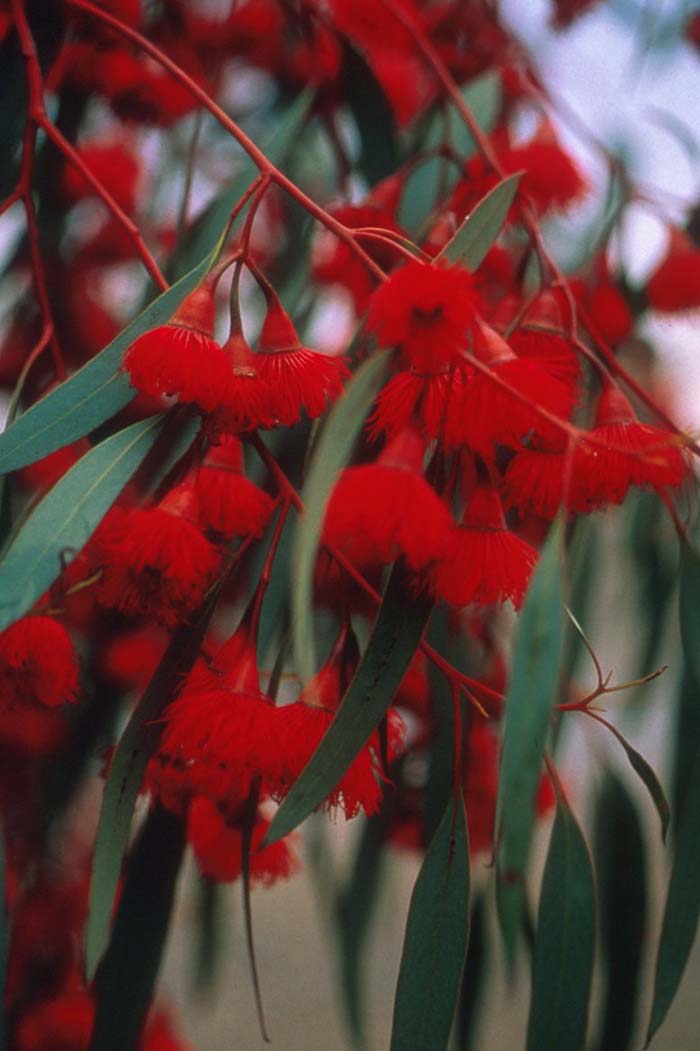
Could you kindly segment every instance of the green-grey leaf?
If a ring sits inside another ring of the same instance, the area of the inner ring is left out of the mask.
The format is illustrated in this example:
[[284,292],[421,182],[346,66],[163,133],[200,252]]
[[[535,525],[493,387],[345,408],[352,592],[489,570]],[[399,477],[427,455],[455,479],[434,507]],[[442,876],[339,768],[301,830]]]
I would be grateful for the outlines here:
[[680,567],[679,571],[680,579],[679,605],[681,636],[686,665],[695,680],[696,685],[700,690],[700,554],[688,543],[682,543],[681,548]]
[[160,433],[163,417],[155,416],[132,425],[100,443],[83,456],[52,488],[34,509],[14,539],[0,563],[0,631],[28,611],[81,549],[140,464]]
[[89,1051],[125,1051],[137,1047],[154,991],[175,898],[176,886],[186,844],[186,820],[157,804],[151,810],[129,858],[123,889],[108,950],[95,982],[96,1011]]
[[551,529],[524,603],[516,636],[505,712],[495,826],[495,841],[498,845],[497,860],[497,877],[498,909],[508,961],[513,964],[516,938],[521,926],[526,870],[535,811],[535,800],[540,779],[543,755],[559,678],[559,664],[563,627],[560,558],[562,524],[559,519]]
[[294,652],[297,670],[305,682],[316,672],[312,609],[312,578],[327,500],[338,474],[349,460],[366,415],[388,373],[390,357],[390,351],[378,351],[356,371],[340,399],[331,410],[315,447],[311,465],[303,493],[305,512],[298,522],[294,541],[292,559],[292,625]]
[[559,798],[542,884],[533,969],[533,982],[527,1039],[527,1051],[581,1051],[585,1042],[595,945],[596,897],[592,861],[583,835],[564,798]]
[[385,714],[416,650],[430,615],[432,604],[424,597],[413,598],[407,590],[404,573],[398,563],[392,570],[381,607],[366,650],[337,712],[326,733],[274,818],[265,838],[265,844],[275,842],[291,831],[321,804],[342,778],[358,754],[367,742]]
[[662,787],[653,769],[647,761],[637,750],[633,748],[619,730],[610,723],[600,717],[595,718],[608,728],[622,746],[633,769],[646,788],[657,811],[661,824],[662,838],[665,840],[671,816],[670,807]]
[[696,936],[700,909],[700,752],[699,748],[689,779],[678,828],[675,854],[665,908],[656,966],[653,1002],[648,1037],[649,1042],[664,1020],[678,989]]
[[447,1046],[459,991],[461,974],[467,950],[469,927],[469,855],[466,819],[461,793],[456,807],[452,797],[423,861],[411,898],[394,1007],[391,1051],[443,1051]]
[[518,173],[506,177],[481,199],[437,257],[446,259],[453,263],[460,262],[473,271],[479,267],[497,238],[513,202],[522,173]]
[[218,585],[212,591],[190,624],[181,626],[173,635],[165,654],[125,728],[112,759],[103,797],[93,857],[86,938],[86,973],[89,981],[93,977],[106,943],[115,895],[125,851],[127,846],[135,802],[148,761],[155,749],[163,728],[158,718],[165,707],[173,698],[196,659],[218,596]]
[[639,1009],[648,922],[647,910],[648,888],[645,840],[637,808],[622,780],[608,770],[596,804],[595,841],[595,863],[600,909],[601,953],[603,988],[600,1030],[593,1042],[595,1046],[611,1051],[630,1051],[634,1045],[634,1030]]

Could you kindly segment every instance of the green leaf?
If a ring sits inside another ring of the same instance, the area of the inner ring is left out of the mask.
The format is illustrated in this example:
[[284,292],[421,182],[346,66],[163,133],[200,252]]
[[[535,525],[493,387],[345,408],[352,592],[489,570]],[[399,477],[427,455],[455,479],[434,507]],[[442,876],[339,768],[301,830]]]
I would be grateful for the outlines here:
[[414,597],[407,589],[403,568],[396,564],[392,570],[383,600],[366,650],[337,712],[322,740],[276,814],[265,838],[265,845],[277,841],[294,829],[314,810],[320,805],[345,774],[384,716],[413,657],[429,618],[432,606],[424,596]]
[[115,895],[125,851],[127,846],[135,802],[149,758],[154,752],[163,729],[159,716],[167,704],[171,701],[194,664],[216,603],[223,577],[189,623],[182,626],[173,634],[165,654],[125,728],[112,759],[103,797],[93,857],[86,938],[86,973],[89,981],[93,978],[106,943]]
[[128,861],[125,881],[108,949],[96,979],[96,1011],[90,1051],[130,1051],[140,1045],[139,1040],[152,999],[166,938],[186,842],[185,820],[157,804],[151,810]]
[[601,955],[603,966],[603,1006],[600,1032],[595,1046],[611,1051],[631,1051],[641,989],[640,981],[648,923],[647,914],[648,893],[645,843],[637,808],[621,779],[608,771],[596,805],[595,859],[600,906]]
[[0,437],[0,475],[19,469],[88,434],[127,405],[137,395],[127,376],[119,370],[124,352],[139,335],[169,320],[187,294],[194,289],[216,260],[222,244],[218,245],[193,269],[154,301],[102,351],[78,371],[26,411]]
[[679,608],[681,636],[686,665],[696,684],[700,689],[700,556],[696,550],[687,543],[683,543],[681,547],[680,566],[679,573],[680,577]]
[[662,837],[665,841],[671,815],[670,808],[663,789],[653,769],[644,757],[632,747],[619,730],[606,720],[591,711],[589,714],[608,729],[622,746],[633,769],[647,789],[659,816],[662,832]]
[[[233,208],[241,198],[259,171],[247,155],[241,159],[241,170],[229,186],[211,202],[194,223],[176,260],[175,273],[180,275],[202,257],[212,252]],[[298,95],[288,107],[278,114],[274,113],[269,116],[268,127],[273,126],[274,130],[262,143],[261,147],[270,161],[279,166],[296,141],[301,127],[308,115],[314,94],[313,90],[306,90]]]
[[679,824],[675,854],[665,908],[656,966],[653,1001],[647,1044],[665,1019],[678,989],[696,936],[700,909],[700,750],[698,750],[690,775]]
[[516,636],[505,710],[495,827],[497,850],[497,887],[499,915],[509,964],[513,964],[516,938],[522,924],[526,869],[534,820],[536,796],[540,780],[543,755],[559,678],[559,663],[563,629],[560,559],[562,523],[558,520],[552,527],[524,602]]
[[360,155],[357,162],[358,168],[372,186],[395,172],[399,164],[399,154],[396,125],[392,109],[380,84],[370,66],[360,52],[347,43],[343,50],[343,77],[344,97],[355,121],[360,139]]
[[581,1051],[585,1042],[595,946],[596,898],[593,868],[587,845],[578,824],[564,799],[559,797],[542,884],[533,970],[533,982],[527,1038],[527,1051]]
[[469,932],[469,944],[462,977],[460,998],[457,1013],[456,1051],[474,1051],[478,1046],[478,1027],[487,992],[487,984],[489,957],[489,930],[487,905],[483,895],[479,895],[472,905]]
[[381,815],[374,815],[364,822],[354,857],[350,877],[337,898],[335,913],[343,999],[352,1039],[357,1047],[364,1046],[366,1016],[363,981],[366,977],[366,958],[364,953],[369,928],[377,903],[385,857],[385,823]]
[[481,199],[437,257],[446,259],[453,263],[461,262],[472,271],[477,270],[496,240],[505,221],[515,196],[522,172],[506,177]]
[[348,462],[370,406],[388,374],[391,351],[380,351],[372,356],[356,371],[340,399],[331,410],[315,447],[311,465],[303,493],[305,512],[298,521],[292,555],[292,630],[296,667],[303,680],[307,681],[316,672],[312,608],[312,588],[313,574],[327,500],[338,474]]
[[684,799],[686,794],[700,739],[700,687],[686,665],[684,664],[680,680],[676,705],[676,720],[673,751],[672,803],[673,826],[674,836],[677,831],[678,821]]
[[391,1051],[443,1051],[447,1048],[467,949],[469,930],[469,854],[466,818],[461,792],[458,803],[452,798],[426,854],[413,890],[409,910],[394,1007]]
[[163,417],[155,416],[134,424],[100,443],[83,456],[52,488],[31,513],[9,547],[0,564],[0,631],[29,610],[82,548],[142,461],[160,433]]

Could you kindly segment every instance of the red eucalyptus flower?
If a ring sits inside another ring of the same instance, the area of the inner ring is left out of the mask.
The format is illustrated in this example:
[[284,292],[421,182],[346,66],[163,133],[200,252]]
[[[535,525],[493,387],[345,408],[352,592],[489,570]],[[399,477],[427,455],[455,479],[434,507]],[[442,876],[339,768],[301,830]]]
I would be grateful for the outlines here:
[[472,276],[463,265],[438,262],[428,263],[413,261],[396,270],[374,293],[370,302],[367,326],[383,347],[399,347],[407,363],[420,373],[438,373],[451,364],[462,360],[464,350],[470,346],[476,324],[479,301],[474,289]]
[[254,357],[255,368],[269,390],[269,415],[284,426],[292,426],[299,421],[303,411],[311,419],[320,416],[341,393],[343,382],[349,373],[343,359],[326,355],[302,346],[292,321],[276,299],[268,299],[268,309],[259,338],[259,350]]
[[340,477],[330,496],[323,527],[323,542],[338,548],[356,565],[374,565],[391,562],[402,555],[412,570],[419,571],[442,556],[446,548],[452,520],[447,506],[421,475],[424,444],[417,432],[407,429],[390,442],[375,464],[348,468]]
[[655,310],[666,313],[671,313],[697,309],[700,305],[700,251],[681,230],[673,230],[667,253],[650,278],[646,288],[649,305]]
[[78,661],[70,635],[63,625],[50,616],[30,615],[17,621],[0,634],[0,709],[40,705],[53,708],[67,702],[75,701],[78,687]]
[[264,530],[274,507],[274,502],[270,496],[245,477],[242,444],[234,437],[228,437],[210,449],[196,478],[196,489],[199,506],[199,519],[201,524],[227,538],[235,536],[260,536]]
[[132,385],[138,390],[153,397],[176,394],[181,402],[195,403],[206,413],[219,407],[231,378],[231,367],[228,357],[213,337],[214,319],[214,295],[211,281],[206,281],[185,298],[169,323],[150,330],[137,338],[126,351],[122,367],[129,373]]
[[[229,814],[226,808],[205,797],[197,797],[190,805],[188,816],[188,840],[193,849],[197,863],[202,875],[218,882],[232,882],[242,875],[245,804]],[[250,881],[268,887],[282,879],[287,879],[299,869],[299,862],[290,848],[287,837],[261,850],[260,846],[270,824],[259,812],[252,831],[250,854]]]
[[204,537],[196,525],[199,511],[193,482],[187,481],[166,495],[157,507],[145,510],[137,508],[114,515],[101,533],[100,544],[103,574],[97,586],[97,598],[105,607],[116,609],[130,616],[141,615],[152,618],[169,628],[176,625],[199,605],[221,566],[221,555],[218,549]]
[[521,606],[538,554],[531,546],[507,529],[499,495],[490,483],[483,482],[478,484],[471,497],[460,526],[454,528],[446,556],[433,571],[432,579],[435,595],[456,609],[470,605],[486,606],[510,600],[517,610]]

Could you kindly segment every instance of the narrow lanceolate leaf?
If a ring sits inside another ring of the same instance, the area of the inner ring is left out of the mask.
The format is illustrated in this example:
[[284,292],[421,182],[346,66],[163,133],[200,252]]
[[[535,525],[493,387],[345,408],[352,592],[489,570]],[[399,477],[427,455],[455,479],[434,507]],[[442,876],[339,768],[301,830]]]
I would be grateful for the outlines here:
[[157,804],[149,814],[129,859],[124,886],[108,950],[95,982],[96,1008],[90,1051],[128,1051],[141,1045],[139,1039],[151,1003],[168,930],[186,840],[184,819]]
[[57,387],[19,417],[0,437],[0,475],[19,469],[88,434],[126,406],[137,395],[127,376],[119,370],[123,355],[128,346],[142,333],[169,320],[185,297],[200,281],[214,263],[220,249],[219,244],[198,265],[152,303],[101,352],[66,381]]
[[107,941],[112,910],[123,859],[127,847],[135,802],[147,764],[157,745],[163,726],[158,716],[173,698],[195,661],[215,605],[219,589],[213,589],[190,624],[180,627],[175,633],[154,675],[125,728],[112,759],[102,802],[93,858],[86,937],[86,973],[89,981],[93,977]]
[[678,989],[696,936],[700,909],[700,750],[698,750],[689,778],[678,829],[675,854],[667,897],[657,958],[653,1002],[648,1037],[649,1042],[664,1020]]
[[151,448],[161,429],[163,416],[156,416],[132,425],[100,443],[83,456],[52,488],[31,513],[9,547],[0,564],[0,631],[28,611],[81,549]]
[[457,805],[451,800],[426,854],[411,897],[394,1008],[391,1051],[442,1051],[447,1048],[460,986],[460,979],[467,950],[469,926],[469,857],[467,828],[463,802],[460,795]]
[[662,837],[665,841],[671,815],[670,807],[662,787],[653,769],[644,757],[636,750],[630,744],[617,728],[601,717],[590,713],[599,722],[606,726],[622,746],[633,769],[646,788],[657,811],[661,824]]
[[338,474],[349,460],[366,415],[388,372],[390,351],[379,351],[360,367],[331,411],[317,443],[303,494],[306,509],[298,524],[294,541],[292,561],[292,626],[295,662],[303,680],[308,680],[315,672],[314,640],[312,616],[312,579],[327,500]]
[[565,800],[560,797],[550,842],[541,891],[533,971],[533,982],[527,1039],[527,1051],[581,1051],[585,1042],[595,945],[596,901],[593,867],[585,839]]
[[321,804],[342,778],[355,758],[368,741],[388,709],[420,641],[432,608],[430,601],[423,596],[414,599],[407,590],[404,574],[398,565],[392,570],[381,607],[366,650],[332,723],[275,816],[264,841],[268,844],[277,841],[290,832]]
[[496,240],[505,221],[516,194],[518,184],[523,174],[519,173],[506,177],[480,200],[472,212],[468,215],[452,238],[439,254],[438,258],[443,258],[453,263],[460,262],[471,270],[477,270]]
[[641,977],[645,954],[648,891],[645,841],[637,808],[622,780],[608,770],[596,806],[595,839],[595,862],[600,908],[601,956],[603,979],[601,1022],[594,1045],[609,1051],[629,1051],[638,1045],[634,1040],[641,988]]
[[681,636],[686,664],[695,681],[696,685],[700,691],[700,554],[687,543],[681,545],[679,609],[680,617]]
[[516,635],[505,713],[495,827],[495,841],[497,845],[498,910],[509,963],[513,962],[517,934],[521,927],[526,871],[535,812],[535,800],[540,779],[543,755],[558,683],[560,650],[563,636],[563,621],[560,565],[561,523],[557,521],[552,528],[525,600]]

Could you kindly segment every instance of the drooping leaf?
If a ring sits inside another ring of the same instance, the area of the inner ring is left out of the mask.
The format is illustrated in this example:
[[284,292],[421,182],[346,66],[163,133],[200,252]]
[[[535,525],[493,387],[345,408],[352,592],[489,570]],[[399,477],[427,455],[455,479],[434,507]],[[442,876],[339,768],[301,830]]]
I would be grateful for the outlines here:
[[494,837],[497,845],[497,883],[498,909],[508,960],[512,966],[517,934],[521,926],[527,864],[534,821],[536,796],[541,774],[543,755],[559,678],[559,661],[563,630],[562,600],[560,570],[561,522],[557,521],[552,527],[525,599],[516,634],[505,712]]
[[292,555],[292,626],[295,663],[303,680],[309,680],[316,670],[312,609],[312,578],[327,500],[337,476],[349,459],[367,413],[388,372],[390,351],[380,351],[367,360],[355,373],[340,399],[331,410],[316,445],[303,496],[306,509],[297,526]]
[[591,711],[590,715],[605,726],[612,733],[623,748],[632,767],[646,788],[657,811],[661,823],[662,837],[665,841],[671,815],[670,808],[663,789],[653,769],[644,757],[629,743],[621,732],[609,722]]
[[154,443],[161,429],[163,416],[155,416],[134,424],[100,443],[83,456],[52,488],[29,515],[0,562],[0,631],[28,611],[82,548]]
[[201,261],[175,284],[155,300],[102,351],[69,378],[28,409],[0,437],[0,475],[19,469],[88,434],[126,406],[137,395],[127,375],[119,371],[124,352],[139,335],[169,320],[187,294],[192,291],[215,262],[221,249],[220,241]]
[[672,821],[674,836],[677,832],[679,817],[686,794],[700,739],[700,687],[685,663],[680,678],[676,707],[676,721],[674,739],[672,770]]
[[621,779],[608,770],[596,806],[595,861],[600,907],[600,925],[604,986],[602,1014],[597,1046],[610,1051],[630,1051],[634,1046],[635,1024],[639,1007],[641,969],[644,955],[648,895],[645,846],[642,828],[636,806]]
[[439,254],[437,258],[444,258],[453,263],[460,262],[473,271],[479,267],[497,238],[513,202],[522,173],[518,173],[506,177],[484,196],[466,218],[448,243]]
[[96,978],[96,1011],[90,1051],[135,1051],[152,999],[166,938],[186,841],[185,819],[156,804],[149,814],[128,861],[125,881],[108,949]]
[[343,1000],[353,1042],[360,1048],[365,1044],[364,1024],[366,1017],[363,980],[366,976],[365,947],[369,928],[376,906],[385,856],[385,823],[380,815],[373,815],[364,824],[354,856],[349,878],[337,897],[335,907]]
[[585,1042],[595,946],[596,898],[593,868],[587,845],[580,829],[564,798],[559,797],[542,884],[533,970],[533,982],[527,1038],[527,1051],[582,1051]]
[[679,823],[675,853],[665,908],[656,965],[653,1000],[648,1036],[648,1043],[664,1021],[677,992],[696,936],[700,909],[700,751],[699,747],[689,778]]
[[370,738],[385,714],[416,650],[430,615],[432,604],[425,596],[414,597],[407,589],[403,568],[397,563],[391,572],[382,603],[368,645],[332,723],[275,816],[265,838],[265,844],[275,842],[291,831],[323,802],[344,775],[354,759]]
[[[194,223],[177,255],[175,270],[177,277],[188,270],[200,259],[212,252],[232,210],[258,172],[253,162],[246,155],[241,161],[241,169],[229,186],[211,202]],[[263,139],[261,148],[272,163],[279,165],[292,147],[308,114],[313,97],[313,90],[303,91],[282,111],[271,116],[270,124],[274,129],[268,137]]]
[[228,926],[229,917],[224,915],[226,902],[223,892],[225,889],[222,885],[202,876],[198,876],[196,886],[197,895],[196,908],[196,927],[194,943],[193,992],[196,996],[203,997],[213,993],[219,976],[224,947],[225,931]]
[[394,1007],[391,1051],[442,1051],[447,1048],[458,995],[469,935],[469,855],[466,819],[461,792],[458,802],[452,799],[427,851],[411,897]]
[[677,559],[674,531],[664,506],[655,493],[638,490],[631,495],[627,512],[631,517],[629,527],[629,547],[634,560],[634,580],[639,594],[633,612],[642,611],[639,626],[639,656],[635,664],[642,675],[652,671],[658,662],[658,652],[665,635],[665,627],[672,605],[672,600],[676,589]]
[[679,574],[679,610],[681,637],[686,666],[700,692],[700,554],[688,543],[683,543],[681,547]]
[[481,1010],[484,1005],[489,954],[487,914],[487,908],[483,895],[478,895],[472,906],[469,931],[469,944],[462,979],[457,1018],[456,1044],[458,1051],[477,1051],[478,1026]]
[[173,635],[166,651],[122,734],[111,762],[103,797],[93,856],[86,937],[85,959],[87,979],[92,980],[106,944],[113,904],[122,864],[128,841],[134,807],[147,764],[157,745],[164,725],[157,719],[165,707],[174,697],[195,661],[214,609],[221,584],[220,580],[188,624],[181,626]]
[[392,109],[380,84],[362,53],[350,45],[346,45],[343,50],[343,78],[344,96],[356,124],[360,140],[360,154],[356,164],[371,186],[395,172],[399,162],[399,156],[396,124]]

